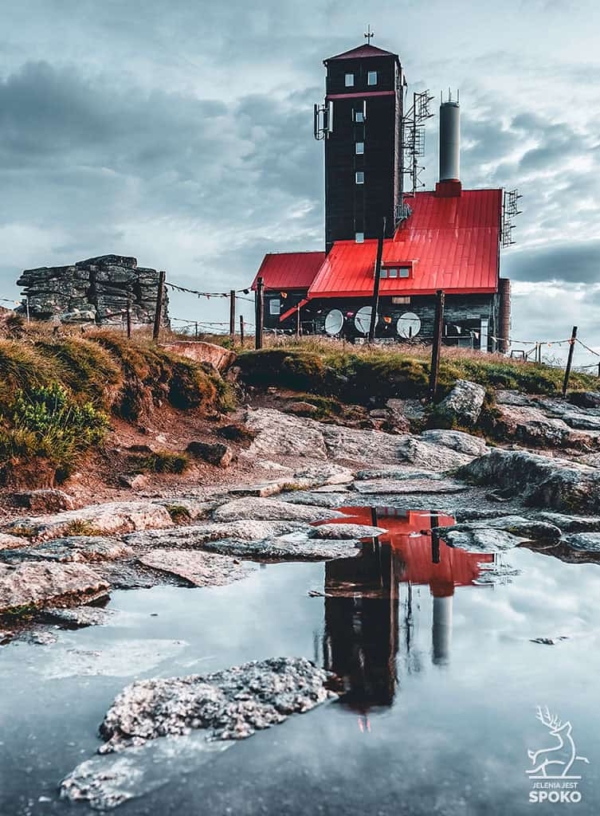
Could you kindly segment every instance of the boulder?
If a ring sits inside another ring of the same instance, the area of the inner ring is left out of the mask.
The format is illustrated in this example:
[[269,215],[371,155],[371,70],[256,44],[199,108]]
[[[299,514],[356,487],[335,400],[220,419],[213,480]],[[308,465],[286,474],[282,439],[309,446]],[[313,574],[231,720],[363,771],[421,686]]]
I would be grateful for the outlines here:
[[37,489],[13,494],[13,501],[17,506],[26,508],[35,513],[52,513],[67,510],[71,510],[75,508],[75,501],[65,492],[58,489]]
[[451,423],[461,426],[471,427],[475,425],[479,419],[485,398],[485,387],[467,380],[458,379],[449,394],[436,407],[436,414],[446,419]]
[[568,401],[572,404],[582,408],[595,409],[600,408],[600,391],[592,392],[594,391],[573,391],[568,396]]
[[512,549],[527,541],[527,537],[519,537],[503,530],[477,528],[470,530],[445,530],[443,534],[445,541],[451,546],[470,552],[494,553]]
[[255,568],[252,564],[242,563],[232,557],[202,552],[157,549],[137,559],[143,565],[158,570],[168,572],[186,580],[197,587],[223,586],[247,577]]
[[150,528],[164,528],[172,526],[171,516],[165,507],[148,501],[135,501],[131,502],[114,502],[90,506],[56,515],[45,515],[21,518],[2,526],[2,532],[10,534],[12,530],[18,530],[20,535],[26,536],[33,542],[39,542],[63,536],[78,535],[99,535],[117,533]]
[[13,550],[3,550],[0,554],[0,560],[9,563],[17,563],[25,561],[51,561],[63,563],[72,562],[96,562],[131,557],[133,552],[119,540],[110,538],[90,536],[73,536],[53,540],[33,547],[29,546]]
[[575,533],[565,535],[562,540],[567,546],[574,550],[600,553],[600,532],[589,532],[587,533]]
[[550,458],[524,451],[493,450],[490,454],[475,460],[458,470],[457,477],[478,485],[491,485],[523,499],[526,504],[574,513],[594,513],[600,511],[600,471],[564,460]]
[[242,520],[291,521],[311,522],[330,519],[344,516],[342,513],[335,511],[307,505],[296,504],[265,498],[241,498],[222,505],[215,510],[213,517],[215,521],[226,522]]
[[109,621],[113,614],[110,610],[99,607],[91,606],[79,606],[70,608],[52,607],[46,607],[43,614],[44,618],[50,621],[61,624],[68,628],[76,628],[85,627],[93,625],[104,625]]
[[126,544],[131,547],[144,549],[158,547],[164,547],[182,549],[201,549],[206,542],[224,539],[234,539],[252,541],[259,541],[297,531],[311,529],[304,523],[291,521],[274,521],[234,520],[229,522],[184,526],[162,531],[149,531],[134,533],[125,537]]
[[97,598],[107,593],[109,585],[87,566],[80,564],[62,564],[35,562],[27,562],[12,566],[0,563],[0,614],[17,613],[24,610],[42,607],[47,604],[66,603],[77,600]]
[[30,543],[29,538],[0,533],[0,551],[16,549],[25,547],[29,547]]
[[287,413],[299,416],[310,417],[315,416],[318,412],[318,407],[310,403],[303,401],[296,401],[285,405],[283,410]]
[[158,737],[184,735],[191,729],[204,729],[208,740],[237,740],[251,737],[255,732],[283,722],[293,713],[305,713],[326,700],[330,695],[325,686],[331,675],[304,658],[282,657],[252,662],[213,674],[139,680],[124,689],[117,697],[101,723],[100,733],[105,742],[98,752],[108,753],[139,745]]
[[202,341],[175,341],[177,342],[164,343],[160,346],[169,352],[180,355],[199,363],[205,363],[211,366],[219,373],[228,369],[235,361],[237,355],[232,351],[222,346]]
[[481,456],[488,452],[488,448],[485,440],[460,431],[439,429],[432,429],[422,432],[421,439],[433,444],[443,446],[467,455],[476,457]]
[[135,490],[143,488],[147,486],[149,482],[148,477],[143,474],[127,473],[118,475],[118,481],[121,486]]
[[[362,548],[361,540],[357,538],[349,539],[324,539],[312,538],[307,531],[297,531],[285,535],[258,541],[247,541],[239,539],[227,539],[208,541],[202,546],[205,550],[223,555],[230,555],[235,557],[265,560],[298,561],[330,560],[340,558],[346,559],[360,555]],[[361,539],[367,536],[362,530]]]
[[531,398],[527,395],[519,391],[499,389],[495,393],[495,401],[497,405],[524,406],[529,406],[531,403]]
[[561,536],[561,529],[552,523],[530,519],[520,516],[504,516],[504,517],[473,520],[468,522],[445,527],[434,528],[437,532],[445,538],[447,532],[457,531],[470,533],[476,530],[500,530],[510,533],[515,536],[530,540],[542,539],[548,541],[558,541]]
[[310,538],[323,540],[348,540],[377,537],[387,532],[385,528],[374,526],[346,523],[326,523],[314,526],[308,530],[308,535]]
[[192,441],[187,445],[186,452],[211,464],[225,468],[229,466],[233,459],[233,450],[223,443],[205,443],[198,441]]
[[563,419],[548,417],[540,408],[499,405],[495,434],[505,439],[513,439],[529,445],[544,447],[554,447],[575,446],[582,443],[582,437],[574,433]]

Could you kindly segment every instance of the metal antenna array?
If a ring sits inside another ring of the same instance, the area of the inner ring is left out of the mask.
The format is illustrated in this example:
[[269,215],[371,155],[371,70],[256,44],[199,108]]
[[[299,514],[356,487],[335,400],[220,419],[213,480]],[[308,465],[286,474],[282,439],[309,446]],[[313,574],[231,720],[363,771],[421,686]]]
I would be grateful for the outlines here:
[[402,136],[403,162],[402,173],[411,179],[410,192],[406,192],[405,195],[415,195],[418,189],[424,187],[420,177],[425,168],[419,165],[419,158],[423,157],[425,152],[425,122],[433,116],[430,110],[430,104],[434,97],[427,91],[413,93],[413,104],[402,119]]
[[512,237],[512,232],[514,228],[513,219],[522,212],[519,208],[518,202],[521,197],[517,189],[510,191],[504,191],[502,211],[501,239],[502,247],[507,248],[515,243]]

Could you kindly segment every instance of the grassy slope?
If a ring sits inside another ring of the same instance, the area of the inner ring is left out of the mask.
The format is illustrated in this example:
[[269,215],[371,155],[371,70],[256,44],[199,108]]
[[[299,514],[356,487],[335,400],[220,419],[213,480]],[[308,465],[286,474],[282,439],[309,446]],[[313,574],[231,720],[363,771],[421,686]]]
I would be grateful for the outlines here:
[[[111,413],[130,422],[136,422],[156,406],[166,402],[178,409],[195,409],[207,412],[231,408],[232,398],[226,383],[202,365],[165,351],[143,336],[129,341],[120,331],[98,330],[85,332],[62,330],[60,336],[54,336],[49,325],[32,324],[30,328],[21,325],[4,327],[4,337],[0,337],[0,481],[9,479],[20,467],[37,464],[66,475],[88,446],[102,439],[99,431],[87,444],[83,443],[75,423],[85,411],[101,426]],[[65,397],[48,399],[48,390],[56,396],[56,387]]]

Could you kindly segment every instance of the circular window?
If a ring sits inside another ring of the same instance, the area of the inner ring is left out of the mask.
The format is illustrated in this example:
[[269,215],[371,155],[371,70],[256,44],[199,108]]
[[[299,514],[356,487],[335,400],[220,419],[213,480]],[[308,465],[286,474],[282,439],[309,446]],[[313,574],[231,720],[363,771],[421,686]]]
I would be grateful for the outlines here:
[[408,339],[415,337],[421,331],[421,320],[415,313],[407,312],[400,317],[397,322],[397,332],[399,336]]
[[[372,306],[366,306],[359,309],[355,316],[354,322],[357,331],[362,334],[369,334],[371,324]],[[378,316],[376,316],[376,321],[377,323]]]
[[342,312],[337,309],[332,309],[327,315],[325,321],[325,331],[327,335],[332,336],[339,334],[343,327],[344,319]]

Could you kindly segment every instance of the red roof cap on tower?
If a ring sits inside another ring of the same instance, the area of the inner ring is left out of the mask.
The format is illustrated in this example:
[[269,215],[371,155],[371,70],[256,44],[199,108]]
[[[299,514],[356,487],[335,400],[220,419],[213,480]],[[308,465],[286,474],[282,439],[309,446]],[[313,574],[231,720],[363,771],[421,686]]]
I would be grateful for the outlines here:
[[355,59],[369,57],[379,57],[390,56],[394,57],[398,60],[398,55],[396,54],[369,44],[365,44],[331,57],[323,61],[325,65],[332,60],[345,59]]

